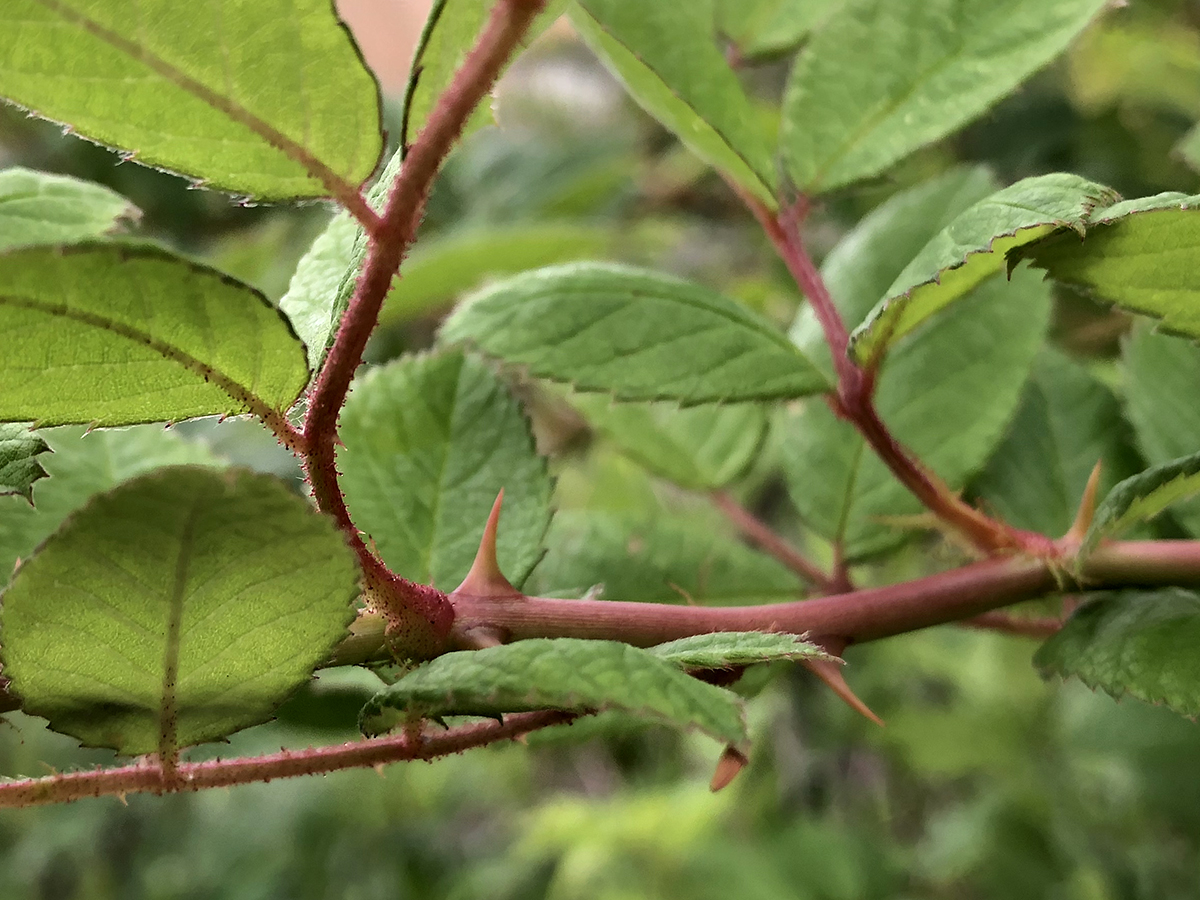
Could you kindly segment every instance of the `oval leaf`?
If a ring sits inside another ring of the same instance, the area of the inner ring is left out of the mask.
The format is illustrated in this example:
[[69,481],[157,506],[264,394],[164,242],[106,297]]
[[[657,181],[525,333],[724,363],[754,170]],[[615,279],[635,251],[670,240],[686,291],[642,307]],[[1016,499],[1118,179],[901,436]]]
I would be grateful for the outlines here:
[[581,37],[626,86],[635,100],[701,158],[772,208],[777,206],[775,166],[765,127],[715,42],[711,3],[645,3],[640,0],[577,0],[571,17]]
[[1113,537],[1135,524],[1152,519],[1172,504],[1200,493],[1200,453],[1152,467],[1117,484],[1109,493],[1097,509],[1080,551],[1084,555],[1090,553],[1102,540]]
[[446,342],[469,342],[489,355],[527,367],[533,375],[570,383],[578,390],[607,391],[625,400],[672,399],[686,405],[709,402],[798,397],[831,389],[829,383],[789,341],[767,321],[710,289],[658,273],[616,265],[570,264],[530,272],[496,284],[467,301],[446,322],[439,337]]
[[1127,694],[1154,704],[1162,704],[1192,719],[1200,715],[1200,658],[1194,650],[1200,641],[1200,595],[1177,587],[1153,591],[1127,591],[1104,594],[1076,610],[1063,628],[1039,649],[1033,661],[1046,675],[1074,676],[1093,689],[1098,688],[1118,699]]
[[100,185],[60,175],[53,175],[21,168],[0,170],[0,252],[39,244],[70,243],[103,236],[117,230],[123,220],[135,218],[140,212],[122,196]]
[[268,200],[337,195],[354,189],[374,172],[382,149],[379,90],[328,0],[244,3],[227,0],[144,0],[135,9],[101,0],[8,0],[5,7],[6,26],[0,34],[0,94],[43,117],[69,124],[78,133],[127,152],[137,161],[178,171],[215,188]]
[[781,660],[799,661],[805,659],[836,660],[820,646],[804,641],[801,636],[778,633],[746,632],[720,632],[689,637],[651,647],[648,652],[685,669],[720,669]]
[[1026,78],[1058,55],[1107,2],[1098,0],[850,0],[833,13],[813,37],[794,68],[784,97],[781,139],[784,159],[794,183],[808,193],[827,191],[879,173],[915,149],[942,138],[986,111]]
[[339,466],[344,473],[341,484],[357,525],[372,538],[384,560],[399,574],[449,590],[458,585],[470,570],[489,511],[501,488],[506,494],[499,528],[498,559],[510,582],[519,586],[542,554],[542,542],[549,523],[551,483],[544,460],[537,455],[527,420],[504,384],[480,361],[451,351],[404,359],[368,372],[357,380],[341,416]]
[[168,431],[158,424],[122,429],[99,429],[88,431],[75,427],[56,428],[40,432],[53,452],[43,457],[42,462],[50,477],[37,485],[36,506],[16,497],[0,498],[0,578],[6,579],[20,560],[29,557],[38,545],[55,531],[67,516],[84,505],[90,497],[155,468],[171,465],[225,466],[224,461],[213,455],[205,444],[184,440],[176,431]]
[[1060,230],[1071,229],[1082,235],[1088,218],[1096,208],[1109,206],[1118,196],[1110,189],[1070,174],[1058,173],[1023,180],[980,201],[959,215],[931,240],[903,270],[882,299],[850,337],[850,353],[857,362],[868,365],[877,362],[893,343],[987,278],[1005,269],[1008,252]]
[[622,643],[564,638],[527,640],[476,651],[451,652],[420,666],[370,699],[360,714],[360,728],[368,735],[379,734],[414,716],[473,715],[491,716],[543,709],[558,709],[575,712],[619,710],[682,728],[694,728],[731,745],[746,745],[748,738],[742,703],[734,694],[690,677],[674,665],[647,652]]
[[356,560],[333,524],[276,478],[245,472],[172,467],[135,479],[96,499],[70,519],[19,571],[3,597],[3,671],[28,712],[48,718],[52,727],[91,746],[110,747],[124,754],[173,753],[180,747],[214,740],[265,720],[328,654],[352,618],[358,573]]
[[280,313],[259,293],[222,275],[151,248],[108,245],[82,245],[66,249],[36,248],[0,255],[0,330],[10,336],[9,348],[0,364],[0,421],[36,421],[40,424],[81,423],[116,425],[253,411],[259,416],[287,411],[309,380],[303,346]]

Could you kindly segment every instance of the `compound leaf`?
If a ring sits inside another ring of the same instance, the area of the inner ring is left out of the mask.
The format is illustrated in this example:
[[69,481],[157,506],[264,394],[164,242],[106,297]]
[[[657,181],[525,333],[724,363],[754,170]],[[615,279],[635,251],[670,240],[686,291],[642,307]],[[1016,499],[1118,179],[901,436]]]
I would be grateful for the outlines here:
[[499,528],[498,557],[503,572],[519,586],[540,557],[549,518],[551,483],[544,460],[536,454],[527,420],[504,384],[480,361],[454,350],[406,358],[368,372],[356,381],[341,417],[339,464],[344,473],[341,484],[357,525],[371,537],[384,560],[400,575],[451,590],[463,580],[475,555],[488,513],[501,488],[506,494]]
[[142,0],[135,9],[101,0],[8,0],[0,43],[0,94],[39,115],[68,124],[80,134],[125,151],[137,161],[178,171],[215,188],[268,200],[329,196],[333,184],[357,186],[373,173],[382,150],[379,90],[328,0],[246,3],[235,0],[202,0],[181,4],[168,0]]
[[9,349],[0,365],[0,421],[35,421],[43,425],[74,423],[118,425],[220,414],[284,412],[293,404],[309,379],[303,347],[281,314],[261,294],[215,272],[149,247],[83,244],[64,249],[32,248],[0,255],[0,329],[9,336]]
[[173,753],[180,747],[211,741],[265,720],[331,651],[351,620],[358,575],[357,562],[333,523],[276,478],[243,471],[186,467],[165,469],[134,479],[95,499],[69,519],[17,573],[5,594],[2,613],[4,673],[29,713],[47,718],[52,727],[91,746],[110,747],[124,754]]
[[1127,694],[1153,704],[1162,704],[1193,719],[1200,714],[1200,659],[1194,651],[1200,639],[1200,595],[1177,587],[1151,591],[1132,590],[1103,594],[1076,610],[1063,628],[1039,649],[1033,662],[1047,675],[1074,676],[1093,689],[1099,688],[1118,699]]
[[1061,230],[1072,229],[1081,235],[1092,211],[1109,206],[1118,198],[1114,191],[1074,175],[1057,173],[1024,179],[969,207],[938,233],[904,269],[866,319],[851,335],[851,354],[861,364],[871,364],[879,359],[893,343],[987,278],[1003,270],[1010,251]]
[[851,0],[837,9],[816,32],[795,65],[784,96],[781,140],[784,162],[795,184],[807,193],[825,192],[879,173],[914,150],[947,135],[984,112],[1061,52],[1105,4],[1105,0],[922,0]]
[[692,678],[675,665],[648,652],[619,642],[562,638],[526,640],[481,650],[449,653],[419,667],[373,697],[360,713],[360,726],[365,734],[379,734],[414,716],[491,715],[542,709],[558,709],[575,712],[618,710],[681,728],[693,728],[729,744],[745,746],[748,740],[742,702],[732,693]]
[[537,376],[570,383],[578,390],[606,391],[624,400],[671,399],[687,405],[709,402],[797,397],[830,389],[827,381],[795,347],[767,321],[710,289],[658,273],[616,265],[584,263],[551,267],[519,275],[481,291],[452,314],[440,332],[443,342],[468,342],[491,356],[526,367]]
[[644,3],[639,0],[577,0],[571,17],[582,38],[623,82],[636,101],[702,159],[773,208],[777,204],[775,167],[767,132],[715,42],[712,4],[700,3]]

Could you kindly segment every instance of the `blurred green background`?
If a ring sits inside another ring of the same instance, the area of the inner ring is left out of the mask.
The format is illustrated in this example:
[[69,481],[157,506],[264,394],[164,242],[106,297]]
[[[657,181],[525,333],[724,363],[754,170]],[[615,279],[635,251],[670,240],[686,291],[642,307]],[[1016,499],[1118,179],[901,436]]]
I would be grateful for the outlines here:
[[[0,898],[354,899],[386,898],[532,898],[618,900],[637,898],[1021,898],[1100,900],[1200,897],[1200,728],[1170,712],[1041,681],[1030,666],[1033,642],[947,627],[850,650],[847,678],[888,724],[881,730],[858,718],[805,673],[781,670],[747,679],[756,739],[752,764],[726,791],[712,796],[706,785],[719,748],[700,739],[618,722],[600,738],[588,724],[451,759],[182,796],[110,799],[0,814]],[[639,111],[568,33],[553,30],[511,72],[497,106],[504,127],[480,130],[456,153],[435,190],[421,237],[368,352],[374,364],[429,344],[439,316],[459,296],[492,275],[575,258],[611,258],[656,266],[714,285],[787,326],[800,300],[769,247],[726,188]],[[962,161],[985,162],[1005,181],[1053,170],[1075,171],[1135,197],[1163,190],[1200,191],[1191,130],[1200,116],[1200,5],[1141,1],[1110,13],[1063,58],[965,132],[917,154],[885,178],[829,199],[810,225],[815,248],[825,253],[863,214],[894,193]],[[296,262],[331,214],[327,207],[247,208],[134,164],[8,108],[0,110],[0,165],[25,165],[106,182],[145,210],[139,230],[281,297]],[[552,396],[525,386],[544,450],[555,455],[561,509],[647,513],[695,509],[695,499],[657,483],[614,454]],[[369,672],[327,671],[281,711],[279,720],[193,754],[198,759],[353,739],[356,710],[377,682]],[[0,773],[15,777],[110,762],[18,714],[0,725]],[[1061,297],[1053,327],[1055,341],[1103,372],[1129,322],[1078,299]],[[298,479],[292,459],[251,422],[187,423],[176,431],[244,465]],[[786,531],[795,522],[771,474],[769,449],[738,492]],[[863,579],[908,577],[950,563],[951,550],[925,541]],[[779,95],[788,61],[768,56],[742,69],[747,84],[766,101]]]

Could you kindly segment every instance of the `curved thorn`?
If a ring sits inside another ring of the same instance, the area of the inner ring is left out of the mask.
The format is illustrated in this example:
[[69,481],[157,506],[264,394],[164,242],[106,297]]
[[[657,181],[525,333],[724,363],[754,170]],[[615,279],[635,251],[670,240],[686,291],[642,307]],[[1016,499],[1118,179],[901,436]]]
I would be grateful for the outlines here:
[[504,576],[499,566],[497,556],[497,531],[504,493],[501,489],[489,514],[477,553],[470,570],[464,580],[453,593],[481,597],[506,597],[523,596]]
[[854,710],[881,727],[886,724],[852,691],[844,677],[839,663],[830,660],[808,659],[803,661],[803,665],[815,674]]

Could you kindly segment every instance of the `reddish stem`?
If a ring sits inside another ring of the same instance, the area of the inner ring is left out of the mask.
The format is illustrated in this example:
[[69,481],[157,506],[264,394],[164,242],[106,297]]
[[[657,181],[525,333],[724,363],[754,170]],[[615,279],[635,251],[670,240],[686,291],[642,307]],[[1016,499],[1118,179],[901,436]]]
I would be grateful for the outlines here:
[[441,592],[394,574],[362,543],[339,489],[335,442],[338,416],[392,280],[416,234],[433,180],[474,108],[485,97],[542,6],[545,0],[498,0],[474,46],[433,109],[416,142],[409,149],[387,199],[380,225],[370,233],[366,261],[329,353],[312,392],[304,428],[308,451],[303,463],[319,508],[334,516],[361,560],[370,599],[390,618],[393,629],[405,631],[406,644],[414,640],[431,654],[443,646],[453,622],[453,609]]
[[429,760],[503,740],[512,740],[537,729],[572,721],[576,714],[550,710],[508,715],[503,721],[469,725],[432,735],[399,735],[297,751],[284,750],[267,756],[180,764],[168,776],[158,765],[136,765],[54,775],[48,777],[0,782],[0,808],[68,802],[88,797],[117,796],[138,793],[192,792],[207,788],[221,787],[413,760]]

